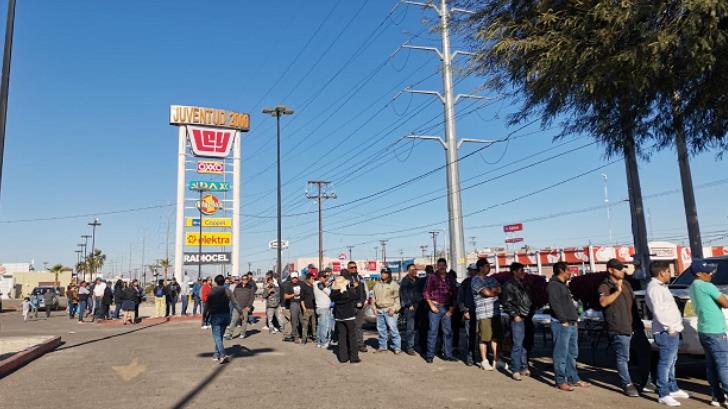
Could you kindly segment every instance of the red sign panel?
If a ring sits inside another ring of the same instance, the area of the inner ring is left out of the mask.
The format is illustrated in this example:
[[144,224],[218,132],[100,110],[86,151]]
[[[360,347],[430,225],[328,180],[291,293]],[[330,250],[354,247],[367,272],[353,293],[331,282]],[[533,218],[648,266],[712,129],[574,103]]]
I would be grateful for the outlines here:
[[523,230],[523,225],[522,223],[519,223],[515,224],[503,225],[503,230],[505,233],[521,231]]
[[333,261],[332,264],[332,272],[337,273],[341,272],[341,263],[337,261]]
[[376,271],[377,269],[377,261],[368,261],[368,271]]
[[505,240],[505,243],[517,243],[522,242],[525,240],[522,238],[509,238]]
[[191,133],[191,139],[192,150],[195,156],[206,157],[212,157],[223,158],[228,156],[231,150],[234,130],[227,130],[211,128],[197,127],[187,126]]

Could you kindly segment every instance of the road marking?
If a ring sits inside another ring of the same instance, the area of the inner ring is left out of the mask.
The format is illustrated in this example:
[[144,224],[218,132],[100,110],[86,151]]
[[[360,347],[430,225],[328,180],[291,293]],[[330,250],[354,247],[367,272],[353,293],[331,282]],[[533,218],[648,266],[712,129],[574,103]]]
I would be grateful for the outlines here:
[[137,377],[146,371],[147,366],[139,363],[138,358],[134,358],[130,364],[125,366],[112,366],[112,368],[126,383],[133,379]]

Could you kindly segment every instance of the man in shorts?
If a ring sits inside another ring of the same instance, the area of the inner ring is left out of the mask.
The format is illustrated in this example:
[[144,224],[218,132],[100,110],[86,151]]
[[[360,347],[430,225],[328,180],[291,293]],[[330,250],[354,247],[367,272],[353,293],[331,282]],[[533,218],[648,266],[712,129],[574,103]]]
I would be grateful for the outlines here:
[[[498,354],[498,345],[502,337],[502,330],[500,318],[500,306],[499,297],[501,290],[499,283],[494,278],[489,276],[490,272],[490,266],[487,259],[482,258],[477,261],[478,274],[471,279],[471,286],[476,308],[476,315],[479,338],[479,344],[480,354],[482,361],[478,366],[484,370],[492,370],[496,367],[502,366]],[[487,357],[487,351],[489,344],[491,348],[493,357],[493,365],[490,364]]]

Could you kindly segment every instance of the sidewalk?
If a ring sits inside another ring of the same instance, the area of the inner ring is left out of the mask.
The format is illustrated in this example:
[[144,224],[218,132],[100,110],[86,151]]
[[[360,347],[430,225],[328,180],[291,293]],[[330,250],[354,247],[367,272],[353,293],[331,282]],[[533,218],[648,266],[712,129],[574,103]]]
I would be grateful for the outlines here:
[[17,336],[15,337],[4,337],[0,338],[0,378],[4,377],[37,358],[54,349],[61,344],[61,336],[31,336],[23,337]]

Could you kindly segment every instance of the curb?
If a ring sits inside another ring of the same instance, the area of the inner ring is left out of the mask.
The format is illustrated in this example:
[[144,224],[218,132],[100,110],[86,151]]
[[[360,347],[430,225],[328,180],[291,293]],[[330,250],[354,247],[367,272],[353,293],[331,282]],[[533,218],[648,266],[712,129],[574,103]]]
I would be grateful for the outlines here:
[[1,361],[0,362],[0,380],[18,369],[57,347],[61,344],[61,337],[58,336],[40,344],[35,345],[13,355]]

